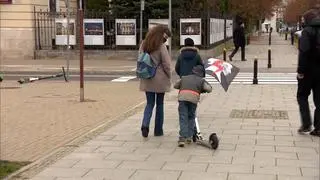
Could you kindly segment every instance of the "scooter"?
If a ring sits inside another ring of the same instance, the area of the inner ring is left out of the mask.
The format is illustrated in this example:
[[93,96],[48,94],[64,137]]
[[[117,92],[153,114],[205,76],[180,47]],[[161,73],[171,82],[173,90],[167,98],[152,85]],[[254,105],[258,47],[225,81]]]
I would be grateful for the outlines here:
[[209,139],[210,140],[204,140],[204,139],[200,131],[199,122],[198,124],[198,119],[196,116],[195,121],[195,132],[193,136],[193,142],[194,142],[200,145],[207,147],[211,149],[211,148],[215,150],[218,148],[219,144],[219,140],[216,134],[217,133],[214,133],[210,134]]
[[68,79],[67,79],[64,67],[62,67],[62,73],[60,73],[55,75],[40,77],[31,77],[21,78],[20,80],[16,81],[21,84],[30,83],[32,82],[41,80],[46,79],[50,79],[60,77],[64,77],[64,79],[67,83],[68,81]]

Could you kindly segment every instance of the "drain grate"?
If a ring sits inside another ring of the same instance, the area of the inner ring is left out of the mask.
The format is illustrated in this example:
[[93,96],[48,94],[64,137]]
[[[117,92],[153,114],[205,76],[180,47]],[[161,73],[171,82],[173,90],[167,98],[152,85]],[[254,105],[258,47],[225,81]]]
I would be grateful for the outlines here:
[[233,109],[230,114],[230,118],[246,118],[251,119],[249,118],[260,119],[289,119],[287,111],[275,110],[241,110]]

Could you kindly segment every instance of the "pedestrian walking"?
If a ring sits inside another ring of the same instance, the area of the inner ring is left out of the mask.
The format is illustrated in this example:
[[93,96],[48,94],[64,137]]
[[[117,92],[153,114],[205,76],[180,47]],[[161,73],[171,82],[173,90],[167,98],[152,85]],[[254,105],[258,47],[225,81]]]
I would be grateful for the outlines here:
[[200,99],[200,94],[206,92],[210,93],[212,91],[212,87],[210,85],[203,77],[203,73],[205,73],[205,69],[202,65],[198,65],[193,68],[191,75],[183,76],[176,84],[175,82],[174,88],[179,89],[179,93],[178,97],[179,105],[178,109],[179,115],[179,123],[180,127],[178,145],[180,147],[184,147],[185,143],[191,143],[193,135],[194,135],[195,121],[197,105]]
[[[181,48],[180,51],[180,55],[179,55],[175,66],[175,70],[176,72],[180,77],[192,74],[192,70],[194,66],[200,65],[204,67],[203,61],[202,60],[199,54],[199,49],[194,46],[194,41],[190,38],[186,38],[184,42],[185,42],[185,47]],[[205,75],[206,74],[203,74],[203,78]]]
[[144,137],[148,137],[150,121],[152,116],[153,109],[156,103],[155,127],[154,128],[154,136],[163,136],[164,110],[164,99],[165,93],[170,91],[171,85],[171,58],[165,44],[164,44],[171,35],[171,33],[167,26],[159,25],[151,29],[150,29],[140,46],[139,52],[145,52],[149,53],[152,60],[157,66],[156,73],[154,77],[150,79],[140,79],[140,90],[145,92],[147,103],[145,107],[141,128],[143,138]]
[[312,90],[313,95],[313,99],[315,106],[313,126],[314,126],[314,130],[309,134],[320,137],[320,9],[316,8],[308,11],[304,14],[302,22],[304,27],[300,38],[299,45],[299,53],[297,73],[298,86],[297,97],[301,118],[302,126],[298,130],[299,133],[303,133],[311,131],[312,121],[309,107],[308,98]]
[[233,52],[229,55],[229,60],[232,61],[233,56],[236,54],[240,47],[241,49],[241,61],[246,61],[245,56],[245,36],[244,23],[240,22],[240,24],[238,24],[233,33],[233,40],[235,48]]

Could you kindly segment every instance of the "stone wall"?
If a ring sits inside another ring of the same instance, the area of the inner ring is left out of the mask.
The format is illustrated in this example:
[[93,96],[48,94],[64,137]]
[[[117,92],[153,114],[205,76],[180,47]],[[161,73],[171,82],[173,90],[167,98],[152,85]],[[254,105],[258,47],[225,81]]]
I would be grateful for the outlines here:
[[34,55],[34,32],[32,28],[0,28],[1,45],[0,47],[1,51],[1,55],[0,55],[2,59],[33,59]]
[[[1,58],[10,59],[30,59],[34,58],[34,47],[35,43],[34,36],[34,11],[38,11],[41,10],[45,11],[49,8],[48,4],[48,0],[12,0],[12,4],[0,4],[0,55]],[[57,4],[60,6],[56,9],[59,11],[65,9],[65,5],[64,0],[59,0]],[[77,7],[77,0],[70,0],[70,7],[73,8]]]

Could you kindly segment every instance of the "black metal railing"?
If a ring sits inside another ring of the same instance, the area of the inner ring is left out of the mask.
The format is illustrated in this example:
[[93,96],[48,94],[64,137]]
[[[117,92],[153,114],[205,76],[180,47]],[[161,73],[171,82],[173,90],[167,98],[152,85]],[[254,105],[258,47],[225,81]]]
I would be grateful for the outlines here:
[[[56,36],[57,32],[57,19],[62,19],[66,20],[67,16],[67,12],[57,12],[53,13],[47,10],[35,10],[34,13],[35,39],[35,46],[36,50],[46,50],[63,49],[67,47],[56,42],[58,41]],[[218,44],[223,43],[223,39],[213,43],[209,36],[216,32],[211,32],[220,29],[219,31],[224,28],[224,24],[221,24],[212,31],[210,25],[210,18],[223,19],[222,15],[217,13],[204,11],[196,12],[190,12],[186,15],[178,11],[173,11],[172,18],[172,31],[173,35],[172,40],[172,48],[176,49],[180,48],[180,18],[201,18],[201,45],[198,47],[207,49]],[[138,49],[138,46],[140,37],[140,16],[130,17],[132,19],[136,19],[136,46],[116,46],[115,22],[117,18],[129,18],[127,17],[118,17],[109,11],[85,10],[84,15],[84,19],[103,19],[104,25],[104,45],[85,45],[85,49],[92,49],[96,50],[103,49]],[[75,23],[74,34],[75,43],[70,45],[72,49],[78,49],[79,35],[79,28],[78,15],[76,10],[71,10],[69,14],[70,16],[70,20]],[[148,20],[154,18],[144,14],[143,19],[143,35],[144,37],[148,30]]]

